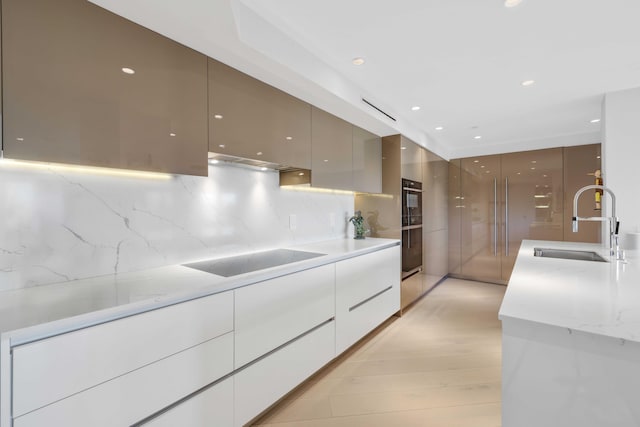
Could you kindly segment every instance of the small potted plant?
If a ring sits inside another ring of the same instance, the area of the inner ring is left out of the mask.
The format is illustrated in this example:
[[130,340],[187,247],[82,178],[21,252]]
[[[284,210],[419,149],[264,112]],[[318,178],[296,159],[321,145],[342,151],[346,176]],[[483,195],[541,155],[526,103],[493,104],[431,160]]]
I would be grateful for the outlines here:
[[361,214],[361,211],[356,211],[352,217],[348,220],[354,225],[354,239],[365,239],[365,230],[364,219]]

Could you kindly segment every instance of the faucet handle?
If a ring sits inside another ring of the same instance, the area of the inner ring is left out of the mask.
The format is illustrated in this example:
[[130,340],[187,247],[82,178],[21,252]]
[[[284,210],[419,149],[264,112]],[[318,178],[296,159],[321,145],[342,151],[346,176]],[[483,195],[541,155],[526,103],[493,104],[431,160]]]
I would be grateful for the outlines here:
[[614,234],[617,235],[619,234],[619,231],[620,221],[616,220],[615,229],[615,230]]

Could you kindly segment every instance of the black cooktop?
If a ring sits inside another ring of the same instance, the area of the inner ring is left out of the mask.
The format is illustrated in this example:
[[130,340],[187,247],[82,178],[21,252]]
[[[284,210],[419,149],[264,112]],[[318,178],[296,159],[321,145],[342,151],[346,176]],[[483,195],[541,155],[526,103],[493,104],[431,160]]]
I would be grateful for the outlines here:
[[272,267],[278,266],[322,256],[326,254],[284,249],[275,249],[266,251],[224,258],[204,261],[186,264],[184,266],[225,277],[229,277]]

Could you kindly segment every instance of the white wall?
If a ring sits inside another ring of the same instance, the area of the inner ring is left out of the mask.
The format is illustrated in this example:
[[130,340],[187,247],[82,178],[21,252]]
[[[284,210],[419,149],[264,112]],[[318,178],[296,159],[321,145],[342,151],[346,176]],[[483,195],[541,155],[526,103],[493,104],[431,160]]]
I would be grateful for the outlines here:
[[625,232],[635,232],[640,231],[640,121],[640,88],[633,89],[606,94],[603,107],[603,139],[602,144],[603,178],[605,186],[609,187],[616,194],[617,202],[617,215],[621,220],[620,233],[623,237]]
[[[353,212],[353,194],[313,193],[281,189],[278,184],[278,174],[273,171],[265,172],[224,165],[209,166],[209,177],[174,176],[166,180],[107,176],[41,167],[17,166],[9,162],[0,161],[0,290],[24,287],[77,279],[118,272],[124,272],[312,241],[343,237],[349,232],[345,221]],[[296,214],[298,228],[292,232],[289,227],[289,214]]]

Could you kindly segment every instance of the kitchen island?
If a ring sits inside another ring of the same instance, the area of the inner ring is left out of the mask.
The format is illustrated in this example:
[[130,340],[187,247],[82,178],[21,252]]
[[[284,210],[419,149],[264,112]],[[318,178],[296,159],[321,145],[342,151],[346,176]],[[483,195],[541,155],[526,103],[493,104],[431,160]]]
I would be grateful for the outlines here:
[[[145,425],[203,425],[242,426],[400,309],[400,248],[397,239],[339,239],[277,249],[277,254],[295,252],[314,257],[253,270],[244,268],[245,272],[227,277],[182,265],[100,277],[0,293],[0,426],[21,427],[47,425],[84,426]],[[204,262],[210,266],[223,264],[228,272],[230,258]],[[233,259],[256,261],[254,252]],[[206,260],[189,260],[199,265]]]
[[[602,245],[579,243],[524,240],[499,313],[503,328],[502,411],[503,427],[555,426],[569,427],[636,426],[640,425],[640,326],[640,273],[638,253],[627,251],[626,261],[617,261]],[[533,248],[550,248],[593,251],[603,256],[606,262],[536,257]]]

